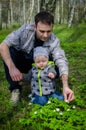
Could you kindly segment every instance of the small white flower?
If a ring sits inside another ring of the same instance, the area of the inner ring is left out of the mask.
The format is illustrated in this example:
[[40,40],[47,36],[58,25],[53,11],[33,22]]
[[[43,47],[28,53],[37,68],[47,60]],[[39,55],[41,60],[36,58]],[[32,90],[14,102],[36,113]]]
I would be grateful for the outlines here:
[[71,107],[74,109],[77,107],[75,106]]
[[56,111],[60,111],[60,109],[58,108],[56,108]]
[[34,114],[37,114],[37,111],[35,111]]
[[67,111],[70,111],[70,109],[67,109]]
[[32,103],[30,101],[28,105],[32,105]]
[[67,103],[69,103],[69,101],[67,100],[64,101]]
[[29,94],[28,97],[31,98],[32,96],[32,94]]
[[63,115],[63,113],[61,112],[58,114]]
[[47,104],[50,104],[51,102],[52,101],[48,101]]

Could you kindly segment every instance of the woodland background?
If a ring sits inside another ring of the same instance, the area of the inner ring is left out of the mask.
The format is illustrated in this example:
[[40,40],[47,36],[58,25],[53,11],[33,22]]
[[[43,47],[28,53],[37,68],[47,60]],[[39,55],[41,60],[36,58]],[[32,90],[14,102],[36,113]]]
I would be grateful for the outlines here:
[[68,28],[70,28],[72,24],[78,25],[78,24],[82,22],[86,22],[86,0],[0,0],[0,29],[5,28],[11,27],[16,24],[21,25],[25,23],[30,23],[34,21],[34,18],[35,14],[39,12],[39,11],[46,10],[52,13],[55,17],[55,23],[61,24],[66,23]]
[[[10,102],[10,93],[8,89],[9,84],[8,83],[6,79],[4,69],[3,62],[1,56],[0,57],[0,130],[70,130],[86,130],[86,0],[0,0],[0,43],[4,40],[7,35],[13,31],[19,28],[22,24],[34,22],[34,17],[38,11],[46,10],[52,13],[55,17],[55,24],[53,30],[55,34],[60,40],[62,49],[64,49],[67,58],[69,63],[69,83],[70,89],[71,87],[74,92],[75,96],[75,100],[72,102],[68,104],[64,102],[60,102],[57,100],[52,101],[50,104],[46,104],[45,106],[41,106],[39,105],[31,104],[28,98],[29,88],[30,83],[26,84],[21,83],[22,87],[21,97],[21,101],[18,105],[17,107],[13,107],[13,106]],[[62,90],[62,86],[59,80],[57,80],[57,88]]]

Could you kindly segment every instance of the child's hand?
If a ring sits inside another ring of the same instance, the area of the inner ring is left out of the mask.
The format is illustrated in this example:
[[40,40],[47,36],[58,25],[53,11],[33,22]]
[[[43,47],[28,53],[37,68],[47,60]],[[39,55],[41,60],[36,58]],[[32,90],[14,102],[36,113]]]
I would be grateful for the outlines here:
[[52,79],[56,77],[55,76],[51,71],[48,75],[48,77]]

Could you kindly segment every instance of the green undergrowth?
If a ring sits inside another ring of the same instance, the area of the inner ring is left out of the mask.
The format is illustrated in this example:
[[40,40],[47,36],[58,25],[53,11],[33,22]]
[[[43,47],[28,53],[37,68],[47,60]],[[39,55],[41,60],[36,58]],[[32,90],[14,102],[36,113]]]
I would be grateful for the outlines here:
[[[67,129],[74,130],[85,130],[86,128],[86,26],[85,24],[81,24],[76,27],[72,27],[69,29],[67,29],[66,25],[55,25],[53,30],[60,40],[61,42],[61,46],[65,51],[65,53],[69,63],[69,84],[70,88],[74,91],[75,95],[75,100],[72,102],[68,104],[63,101],[59,101],[56,99],[50,99],[48,103],[44,106],[36,105],[30,103],[28,99],[28,91],[29,93],[28,87],[29,89],[28,84],[22,84],[22,96],[20,104],[16,107],[13,107],[11,103],[10,102],[10,93],[8,89],[8,84],[5,77],[3,66],[3,62],[0,56],[0,129],[3,130],[69,130]],[[11,29],[7,30],[4,30],[0,31],[0,43],[10,32],[15,29]],[[61,85],[57,80],[57,86]]]

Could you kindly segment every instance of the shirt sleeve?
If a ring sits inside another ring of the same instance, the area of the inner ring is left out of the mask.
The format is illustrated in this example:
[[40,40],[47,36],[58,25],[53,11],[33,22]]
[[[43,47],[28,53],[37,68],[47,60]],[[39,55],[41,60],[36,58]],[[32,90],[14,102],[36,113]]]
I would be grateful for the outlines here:
[[66,57],[65,58],[65,54],[64,50],[61,49],[59,39],[58,41],[57,37],[54,43],[52,43],[51,47],[52,45],[51,49],[52,47],[51,53],[56,66],[58,67],[60,76],[63,74],[67,74],[68,76],[68,61]]
[[52,73],[56,76],[57,74],[54,68],[51,66],[50,68],[49,66],[48,73],[49,75],[50,71]]
[[26,27],[26,24],[25,24],[21,26],[18,30],[14,31],[8,35],[5,39],[5,40],[2,41],[10,47],[11,46],[17,46],[18,47],[20,43],[20,38],[21,38]]

